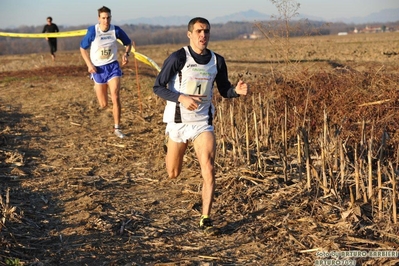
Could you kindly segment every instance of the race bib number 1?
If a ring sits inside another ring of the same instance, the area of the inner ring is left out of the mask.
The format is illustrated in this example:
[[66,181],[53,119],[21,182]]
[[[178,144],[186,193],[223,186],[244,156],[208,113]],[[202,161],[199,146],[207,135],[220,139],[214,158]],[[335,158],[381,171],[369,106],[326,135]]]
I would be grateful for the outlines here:
[[198,82],[195,80],[189,80],[187,83],[187,93],[190,95],[194,95],[203,96],[205,101],[206,99],[207,101],[211,100],[211,90],[212,84],[206,80],[201,81],[203,82]]

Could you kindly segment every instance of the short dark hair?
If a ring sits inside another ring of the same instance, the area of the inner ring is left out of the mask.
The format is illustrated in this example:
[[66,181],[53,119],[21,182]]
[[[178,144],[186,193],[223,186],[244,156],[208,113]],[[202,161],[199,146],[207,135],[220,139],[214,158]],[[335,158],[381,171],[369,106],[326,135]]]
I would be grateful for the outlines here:
[[198,22],[203,24],[207,24],[209,27],[210,30],[210,24],[208,20],[202,17],[196,17],[194,18],[193,18],[189,21],[188,26],[188,31],[192,32],[194,27],[194,24]]
[[102,7],[98,9],[98,15],[99,17],[101,13],[111,13],[111,9],[107,8],[109,7],[103,6]]
[[50,17],[47,17],[47,20],[51,20],[49,21],[52,22],[52,17],[48,16]]

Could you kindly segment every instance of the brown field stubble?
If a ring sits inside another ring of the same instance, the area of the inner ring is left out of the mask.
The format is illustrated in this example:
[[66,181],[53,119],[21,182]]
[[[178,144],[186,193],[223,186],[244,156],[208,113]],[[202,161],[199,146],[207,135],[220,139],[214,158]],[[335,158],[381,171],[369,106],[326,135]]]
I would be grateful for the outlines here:
[[[201,180],[199,168],[192,149],[187,152],[182,175],[175,181],[166,180],[164,162],[162,113],[164,102],[152,94],[152,86],[157,72],[152,68],[138,61],[138,74],[133,60],[124,69],[121,94],[123,110],[122,122],[127,138],[121,141],[113,136],[111,112],[98,110],[92,84],[78,52],[58,52],[55,64],[47,54],[1,56],[0,77],[0,211],[0,265],[5,265],[7,259],[18,259],[27,265],[314,265],[316,259],[327,259],[322,251],[385,250],[398,250],[399,242],[396,218],[396,188],[399,142],[397,115],[398,101],[399,33],[389,33],[303,38],[293,38],[281,45],[261,40],[211,42],[210,48],[225,57],[232,83],[241,78],[251,85],[250,97],[228,100],[221,99],[217,92],[214,100],[217,107],[215,125],[218,142],[216,198],[212,215],[222,234],[206,239],[197,229],[199,215]],[[137,51],[151,58],[161,66],[164,59],[181,45],[137,47]],[[360,265],[396,265],[398,258],[351,257]],[[284,53],[288,54],[289,62],[284,59]]]

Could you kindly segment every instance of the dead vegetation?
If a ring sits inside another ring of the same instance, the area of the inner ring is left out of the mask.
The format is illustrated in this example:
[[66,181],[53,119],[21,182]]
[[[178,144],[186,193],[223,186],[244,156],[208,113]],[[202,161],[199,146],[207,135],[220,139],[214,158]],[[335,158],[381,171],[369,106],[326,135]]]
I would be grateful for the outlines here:
[[[153,95],[151,90],[156,71],[139,62],[139,82],[137,82],[134,62],[124,69],[122,97],[124,131],[129,137],[125,140],[116,139],[110,132],[110,112],[98,110],[91,83],[78,53],[60,53],[54,65],[42,55],[2,56],[4,64],[0,76],[0,122],[0,214],[0,265],[84,265],[314,265],[317,259],[330,259],[329,251],[398,251],[399,244],[396,212],[398,152],[397,111],[398,64],[396,56],[383,54],[399,41],[396,33],[371,35],[315,37],[294,39],[298,49],[292,61],[283,60],[264,41],[214,42],[210,48],[226,57],[232,82],[242,78],[251,84],[251,96],[232,100],[221,99],[216,93],[217,114],[215,121],[218,143],[216,199],[212,215],[222,232],[218,237],[205,239],[196,228],[199,216],[201,179],[198,166],[191,150],[187,153],[182,177],[174,181],[165,180],[162,113],[164,103]],[[396,265],[399,261],[397,256],[346,257],[359,265]],[[164,58],[178,46],[149,46],[136,49],[161,65]],[[357,56],[360,46],[365,56]]]

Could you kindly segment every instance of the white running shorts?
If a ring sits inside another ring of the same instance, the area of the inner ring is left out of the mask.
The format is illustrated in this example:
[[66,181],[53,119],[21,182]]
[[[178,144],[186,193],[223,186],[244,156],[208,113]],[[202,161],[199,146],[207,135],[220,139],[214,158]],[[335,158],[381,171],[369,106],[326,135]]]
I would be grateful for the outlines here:
[[193,141],[202,133],[206,131],[214,131],[214,126],[206,124],[207,123],[199,124],[194,124],[176,123],[170,122],[172,123],[167,123],[165,134],[169,136],[169,138],[175,142],[181,143],[182,142],[186,143],[189,139],[189,141]]

